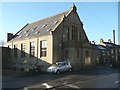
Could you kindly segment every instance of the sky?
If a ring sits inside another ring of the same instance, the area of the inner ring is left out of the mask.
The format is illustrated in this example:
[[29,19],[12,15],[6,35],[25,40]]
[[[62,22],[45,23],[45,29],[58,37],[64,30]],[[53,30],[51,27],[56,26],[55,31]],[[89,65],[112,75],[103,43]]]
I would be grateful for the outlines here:
[[0,40],[2,40],[6,41],[6,37],[7,33],[12,33],[14,34],[24,26],[25,24],[37,21],[53,15],[69,10],[73,3],[75,4],[77,8],[77,12],[80,18],[84,25],[84,29],[88,37],[89,41],[93,41],[94,40],[97,45],[102,37],[105,40],[103,41],[108,41],[108,39],[111,39],[113,42],[113,30],[115,30],[116,36],[116,43],[118,43],[118,3],[116,2],[2,2],[1,9],[2,14],[0,16],[2,17],[1,20],[2,21],[0,24],[1,25],[0,29],[2,30],[0,36]]

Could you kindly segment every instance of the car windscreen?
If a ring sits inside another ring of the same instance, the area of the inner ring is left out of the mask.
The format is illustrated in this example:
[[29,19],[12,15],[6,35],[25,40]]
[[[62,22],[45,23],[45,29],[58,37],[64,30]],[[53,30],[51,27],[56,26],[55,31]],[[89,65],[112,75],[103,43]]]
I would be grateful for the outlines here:
[[57,62],[57,63],[52,64],[52,66],[58,66],[62,64],[61,62]]
[[54,63],[53,65],[52,63],[52,66],[56,66],[57,68],[58,64]]

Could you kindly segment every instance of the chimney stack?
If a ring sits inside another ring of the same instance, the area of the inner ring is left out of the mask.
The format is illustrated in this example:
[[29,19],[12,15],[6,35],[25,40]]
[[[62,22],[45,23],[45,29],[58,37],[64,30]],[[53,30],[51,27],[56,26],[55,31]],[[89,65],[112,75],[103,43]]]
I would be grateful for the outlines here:
[[93,42],[91,43],[95,45],[95,41],[91,41]]
[[113,41],[115,45],[115,30],[113,30]]
[[108,39],[108,42],[111,43],[112,43],[111,39]]
[[13,37],[14,36],[13,33],[7,33],[7,42],[11,40]]
[[104,41],[102,37],[100,40],[100,43],[103,43]]

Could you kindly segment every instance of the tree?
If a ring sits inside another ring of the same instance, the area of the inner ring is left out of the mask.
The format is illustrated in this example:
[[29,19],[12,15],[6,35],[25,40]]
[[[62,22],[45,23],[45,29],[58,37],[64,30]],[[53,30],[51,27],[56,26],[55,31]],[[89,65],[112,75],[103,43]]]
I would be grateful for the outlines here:
[[4,40],[0,40],[0,45],[1,47],[5,46],[5,41]]

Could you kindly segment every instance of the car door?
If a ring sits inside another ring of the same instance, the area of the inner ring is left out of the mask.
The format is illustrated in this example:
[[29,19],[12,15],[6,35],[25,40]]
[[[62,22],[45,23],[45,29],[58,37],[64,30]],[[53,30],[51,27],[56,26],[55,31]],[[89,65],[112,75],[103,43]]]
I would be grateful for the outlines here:
[[66,71],[68,71],[70,67],[69,66],[68,62],[66,62]]
[[61,65],[59,67],[60,71],[63,71],[61,72],[66,71],[66,67],[65,63],[61,63]]

